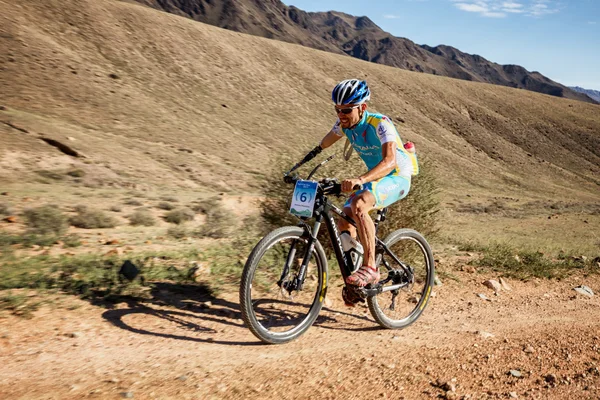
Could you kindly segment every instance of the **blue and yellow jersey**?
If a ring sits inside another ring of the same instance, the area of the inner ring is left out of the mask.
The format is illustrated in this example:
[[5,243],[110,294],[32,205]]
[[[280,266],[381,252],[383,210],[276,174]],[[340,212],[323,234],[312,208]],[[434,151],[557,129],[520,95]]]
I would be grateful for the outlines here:
[[410,177],[418,173],[418,163],[415,155],[405,150],[401,139],[391,120],[386,116],[381,114],[371,113],[365,110],[362,120],[352,129],[347,129],[341,128],[339,118],[331,130],[340,137],[345,134],[354,149],[365,163],[369,170],[373,169],[383,159],[382,150],[382,144],[392,141],[396,141],[397,146],[396,163],[398,167],[389,174]]

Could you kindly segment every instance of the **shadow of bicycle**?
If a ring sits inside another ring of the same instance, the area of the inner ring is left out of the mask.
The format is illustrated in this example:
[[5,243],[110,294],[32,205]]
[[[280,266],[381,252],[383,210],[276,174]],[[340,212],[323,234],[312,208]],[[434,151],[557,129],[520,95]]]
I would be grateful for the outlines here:
[[[225,328],[228,326],[237,328],[244,327],[238,305],[230,301],[213,296],[209,288],[201,284],[178,284],[161,282],[154,284],[148,299],[139,300],[135,299],[122,299],[126,304],[126,308],[108,309],[101,316],[115,326],[137,334],[148,335],[170,339],[219,344],[240,345],[255,345],[260,343],[255,341],[229,341],[216,339],[221,329],[215,329],[214,325]],[[174,327],[168,332],[161,332],[155,323],[142,327],[133,324],[128,317],[137,314],[150,316],[169,323]],[[185,334],[179,332],[190,332]]]
[[[238,304],[213,295],[207,286],[200,284],[180,284],[160,282],[154,283],[148,299],[123,299],[126,309],[122,306],[117,309],[112,305],[104,303],[104,307],[111,308],[103,313],[102,317],[115,326],[139,335],[148,335],[171,339],[214,344],[237,345],[260,345],[246,328],[243,322]],[[324,329],[343,330],[371,330],[372,327],[357,327],[351,323],[347,325],[337,319],[341,316],[372,322],[366,317],[324,307],[313,325]],[[144,326],[135,325],[128,317],[139,314],[149,316],[169,323],[174,328],[167,332],[162,332],[155,322]],[[261,308],[264,312],[263,318],[270,317],[277,318],[282,321],[280,328],[284,330],[286,325],[290,326],[297,322],[302,312],[292,315],[278,315],[274,310]],[[224,336],[222,332],[226,327],[243,328],[251,340],[246,341],[218,339],[219,335]],[[284,302],[279,302],[278,306],[285,306]]]

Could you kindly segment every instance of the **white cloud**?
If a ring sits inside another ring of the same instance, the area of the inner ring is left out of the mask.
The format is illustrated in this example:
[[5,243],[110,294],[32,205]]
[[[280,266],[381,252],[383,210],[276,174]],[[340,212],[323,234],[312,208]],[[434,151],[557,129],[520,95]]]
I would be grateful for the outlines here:
[[388,14],[389,15],[384,15],[383,17],[387,19],[399,19],[400,17],[400,16]]
[[458,3],[454,5],[460,9],[464,11],[473,12],[478,12],[483,13],[488,12],[488,8],[479,4]]
[[534,17],[540,17],[546,15],[555,13],[559,11],[558,0],[449,0],[460,10],[468,12],[477,13],[485,17],[505,17],[511,14],[521,14]]
[[510,1],[508,2],[502,2],[501,7],[504,12],[515,13],[524,13],[523,4]]

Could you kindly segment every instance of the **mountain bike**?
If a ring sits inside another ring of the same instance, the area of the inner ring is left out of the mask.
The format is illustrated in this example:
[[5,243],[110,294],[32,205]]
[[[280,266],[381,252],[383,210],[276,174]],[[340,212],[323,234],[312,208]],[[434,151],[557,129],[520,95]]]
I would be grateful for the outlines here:
[[[251,252],[244,267],[240,288],[240,303],[243,320],[252,333],[264,343],[279,344],[294,340],[308,330],[318,317],[328,290],[328,265],[325,250],[317,237],[323,221],[327,227],[334,253],[344,279],[360,267],[360,261],[353,258],[350,251],[344,252],[334,214],[356,226],[355,222],[329,200],[328,196],[342,196],[341,185],[336,179],[327,178],[316,181],[310,180],[318,168],[331,160],[332,155],[314,168],[305,181],[290,173],[310,159],[309,155],[284,175],[284,182],[295,185],[294,195],[298,194],[298,185],[312,186],[313,192],[299,192],[304,201],[309,197],[313,205],[312,210],[295,210],[300,220],[298,226],[286,226],[274,230],[261,239]],[[381,278],[379,282],[362,288],[345,284],[342,289],[342,296],[347,304],[366,302],[372,316],[380,326],[391,329],[405,328],[417,320],[428,303],[434,281],[434,260],[430,246],[421,234],[412,229],[400,229],[391,233],[384,239],[376,238],[376,266],[379,270]],[[379,209],[374,219],[376,231],[385,220],[387,208]],[[311,219],[315,219],[312,227],[307,223]]]

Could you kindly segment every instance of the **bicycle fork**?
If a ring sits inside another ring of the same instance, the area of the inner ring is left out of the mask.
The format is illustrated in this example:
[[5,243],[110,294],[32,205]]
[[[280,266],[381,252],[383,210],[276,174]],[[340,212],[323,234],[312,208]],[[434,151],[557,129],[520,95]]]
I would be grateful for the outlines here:
[[297,238],[293,241],[289,252],[280,278],[277,285],[284,288],[290,293],[295,290],[300,291],[302,290],[311,256],[314,249],[321,223],[321,216],[317,216],[312,232],[306,232],[310,233],[302,263],[295,277],[291,280],[285,280],[289,273],[296,254],[296,247],[298,240]]

